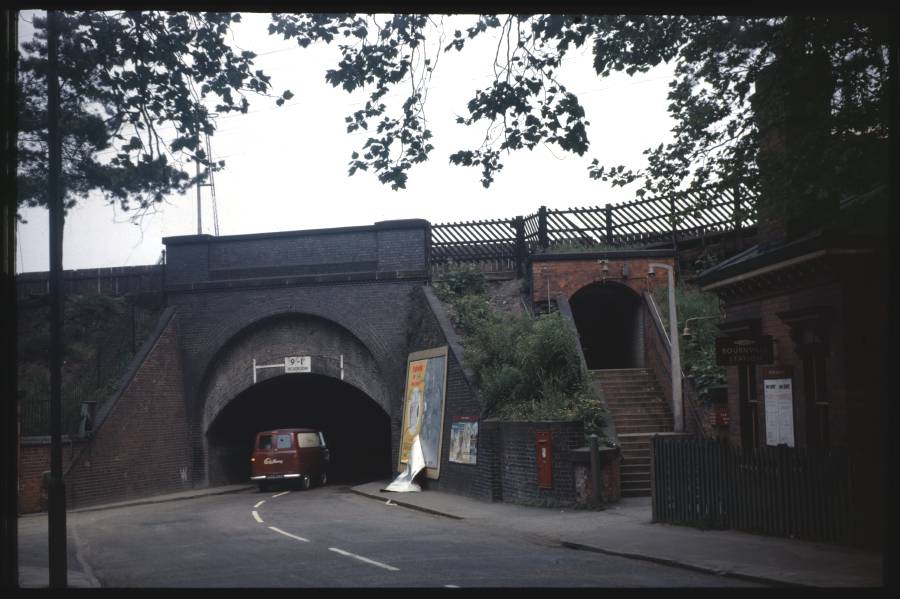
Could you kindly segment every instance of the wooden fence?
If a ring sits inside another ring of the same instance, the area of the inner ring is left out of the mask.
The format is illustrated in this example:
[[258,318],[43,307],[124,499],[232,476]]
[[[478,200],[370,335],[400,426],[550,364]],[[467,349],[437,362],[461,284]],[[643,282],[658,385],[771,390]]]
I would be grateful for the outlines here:
[[602,246],[630,246],[662,243],[666,244],[736,231],[756,224],[755,199],[744,188],[704,194],[686,193],[605,206],[551,210],[542,206],[537,212],[526,217],[436,224],[431,226],[431,262],[433,268],[456,263],[491,263],[500,268],[515,269],[520,276],[527,255],[555,248]]
[[835,543],[847,543],[850,515],[847,455],[837,450],[814,452],[784,446],[766,447],[743,451],[719,441],[690,437],[654,436],[652,444],[652,521],[719,529],[735,529],[772,535]]

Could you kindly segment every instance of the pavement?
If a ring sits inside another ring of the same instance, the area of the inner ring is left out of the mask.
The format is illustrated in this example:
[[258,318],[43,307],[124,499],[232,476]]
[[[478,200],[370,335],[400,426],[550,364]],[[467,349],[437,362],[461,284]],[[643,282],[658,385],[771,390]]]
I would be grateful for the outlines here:
[[[854,588],[883,586],[883,555],[879,553],[848,547],[752,534],[737,531],[707,530],[651,522],[650,497],[626,498],[604,510],[563,509],[485,502],[458,495],[431,490],[403,493],[381,491],[390,481],[377,481],[351,487],[353,492],[388,505],[419,510],[439,516],[467,521],[480,527],[513,531],[540,543],[637,559],[775,586],[836,587]],[[22,588],[46,588],[48,584],[46,561],[46,513],[19,517],[19,581]],[[69,511],[71,513],[193,498],[255,489],[253,485],[231,485],[183,492]],[[68,584],[72,587],[96,587],[100,586],[78,554],[78,539],[70,539]]]

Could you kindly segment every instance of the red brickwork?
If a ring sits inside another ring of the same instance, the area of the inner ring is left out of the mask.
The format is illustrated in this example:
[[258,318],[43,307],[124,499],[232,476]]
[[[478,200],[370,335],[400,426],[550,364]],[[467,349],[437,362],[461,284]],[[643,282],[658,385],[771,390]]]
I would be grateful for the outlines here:
[[[184,489],[190,485],[185,478],[189,464],[188,441],[184,407],[183,381],[175,317],[165,328],[110,412],[100,424],[91,442],[76,441],[63,443],[63,469],[67,471],[74,458],[75,464],[66,477],[67,509],[109,501],[115,501]],[[42,473],[49,470],[50,438],[24,438],[20,448],[19,485],[19,511],[24,513],[46,510],[46,492],[42,486]]]
[[[806,446],[806,435],[808,426],[805,409],[798,409],[802,404],[803,375],[802,358],[798,354],[790,335],[790,326],[778,317],[776,313],[813,306],[831,306],[838,315],[843,311],[841,286],[837,283],[787,290],[778,290],[779,295],[756,298],[750,301],[728,305],[726,309],[727,319],[736,321],[746,319],[758,318],[760,322],[760,334],[772,336],[774,340],[775,364],[779,366],[791,366],[794,373],[794,396],[795,408],[794,417],[795,445]],[[845,446],[847,442],[847,390],[844,372],[844,346],[833,341],[843,335],[841,318],[835,318],[831,323],[830,333],[832,341],[826,358],[827,392],[829,403],[829,435],[833,446]],[[738,403],[739,391],[738,368],[728,368],[727,377],[730,421],[729,438],[734,445],[741,445],[741,417]],[[763,446],[766,440],[764,391],[763,387],[762,366],[756,366],[756,394],[759,407],[757,429],[759,433],[758,443]]]
[[[43,473],[50,471],[50,437],[27,437],[22,439],[19,450],[18,481],[18,513],[29,513],[43,511],[47,508],[47,491],[42,482]],[[62,444],[63,469],[69,466],[72,459],[82,448],[83,442],[77,441],[71,442],[65,437]]]
[[99,427],[93,440],[77,460],[66,481],[68,506],[72,507],[134,498],[189,488],[188,470],[190,466],[182,370],[177,331],[177,316],[170,320],[125,390]]
[[[633,258],[609,258],[607,262],[609,272],[604,275],[597,257],[588,257],[580,259],[541,261],[536,257],[532,263],[532,302],[546,302],[549,282],[549,292],[551,297],[562,294],[569,298],[582,288],[604,280],[624,284],[640,295],[646,290],[651,290],[659,286],[665,287],[667,283],[667,273],[663,270],[657,270],[655,277],[648,277],[649,263],[673,265],[675,260],[671,257]],[[626,279],[621,274],[623,265],[627,265],[629,273]]]
[[[620,466],[620,459],[615,459],[601,465],[601,492],[604,503],[615,503],[621,500]],[[592,486],[590,466],[585,464],[575,464],[576,503],[585,504],[590,502]]]

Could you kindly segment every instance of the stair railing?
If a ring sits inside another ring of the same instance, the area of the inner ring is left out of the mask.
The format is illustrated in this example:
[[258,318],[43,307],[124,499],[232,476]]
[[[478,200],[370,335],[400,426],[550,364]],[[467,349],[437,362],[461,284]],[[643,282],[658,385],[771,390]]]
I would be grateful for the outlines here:
[[[663,391],[672,410],[673,395],[671,385],[670,359],[671,355],[671,342],[663,323],[654,299],[650,293],[645,291],[644,296],[645,304],[654,324],[653,328],[657,334],[653,336],[657,342],[651,344],[662,355],[656,360],[651,360],[651,366],[658,380],[662,382]],[[692,384],[682,370],[682,397],[698,431],[705,434],[705,428],[696,401],[696,391]],[[661,376],[660,369],[665,376]]]

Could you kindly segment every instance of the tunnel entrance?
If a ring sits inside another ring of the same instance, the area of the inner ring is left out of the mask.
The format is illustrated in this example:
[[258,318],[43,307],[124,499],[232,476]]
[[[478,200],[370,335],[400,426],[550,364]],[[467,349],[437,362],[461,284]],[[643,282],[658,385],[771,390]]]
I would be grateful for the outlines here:
[[217,416],[208,429],[209,480],[212,485],[243,483],[249,482],[250,472],[249,460],[255,435],[259,431],[281,428],[314,428],[323,431],[331,456],[328,478],[330,483],[355,484],[366,481],[390,478],[392,472],[390,419],[382,408],[362,391],[338,379],[318,374],[289,374],[276,377],[254,385],[236,396]]
[[572,296],[570,302],[576,326],[581,340],[583,352],[589,369],[605,369],[638,368],[643,366],[643,346],[641,321],[640,298],[638,294],[627,286],[613,282],[593,283],[582,288]]

